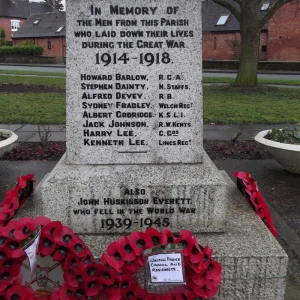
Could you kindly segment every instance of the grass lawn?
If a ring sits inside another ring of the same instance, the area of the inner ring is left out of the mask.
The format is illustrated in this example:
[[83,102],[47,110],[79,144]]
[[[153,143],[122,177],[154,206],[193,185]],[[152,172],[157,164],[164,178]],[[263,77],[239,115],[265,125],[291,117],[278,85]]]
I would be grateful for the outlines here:
[[65,93],[16,93],[12,94],[4,93],[0,93],[0,123],[8,123],[12,124],[16,123],[39,124],[61,124],[65,123]]
[[27,71],[9,70],[4,70],[0,69],[0,74],[9,74],[24,75],[28,75],[45,76],[51,76],[66,77],[66,76],[65,72],[47,72],[31,71]]
[[0,75],[0,84],[7,84],[11,83],[14,84],[35,85],[42,85],[53,86],[55,87],[64,89],[65,88],[65,84],[66,82],[65,77],[60,78],[42,77],[36,77],[16,76],[10,76]]
[[[300,80],[281,79],[258,79],[259,84],[264,84],[283,85],[296,85],[300,86]],[[233,83],[235,79],[236,78],[222,77],[203,77],[203,83]]]
[[250,123],[300,123],[300,89],[281,88],[260,86],[254,89],[242,89],[237,87],[227,86],[204,86],[204,123],[211,123],[209,122],[227,124]]
[[[276,88],[277,87],[260,86],[254,89],[241,89],[237,87],[229,86],[204,86],[204,123],[211,123],[233,124],[244,123],[300,123],[300,89]],[[57,124],[65,123],[65,94],[63,91],[65,87],[65,78],[50,78],[36,77],[14,76],[0,76],[0,84],[7,84],[38,85],[49,86],[49,92],[41,92],[35,93],[31,92],[25,93],[0,93],[0,123]],[[52,92],[51,87],[62,89],[62,92]]]

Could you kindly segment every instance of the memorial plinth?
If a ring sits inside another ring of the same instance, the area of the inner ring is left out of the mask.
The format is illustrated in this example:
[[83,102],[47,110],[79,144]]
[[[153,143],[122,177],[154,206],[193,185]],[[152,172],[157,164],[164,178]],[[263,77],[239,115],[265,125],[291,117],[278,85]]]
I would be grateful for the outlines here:
[[223,265],[223,280],[220,292],[216,299],[283,300],[287,263],[287,256],[261,221],[245,204],[225,175],[218,171],[203,149],[201,39],[201,0],[165,0],[115,1],[101,0],[87,1],[67,0],[67,152],[50,174],[45,177],[32,201],[27,203],[21,215],[43,215],[69,226],[84,239],[95,255],[104,252],[107,245],[124,234],[152,227],[159,229],[169,228],[174,232],[186,229],[194,232],[202,246],[206,243],[215,250],[215,256]]

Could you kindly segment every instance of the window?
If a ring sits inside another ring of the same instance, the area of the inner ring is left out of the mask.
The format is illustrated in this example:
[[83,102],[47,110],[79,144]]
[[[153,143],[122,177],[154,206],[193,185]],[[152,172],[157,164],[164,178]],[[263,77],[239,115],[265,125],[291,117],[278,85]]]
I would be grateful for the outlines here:
[[11,20],[11,31],[17,31],[20,27],[20,20]]
[[51,50],[51,41],[48,41],[48,49]]
[[40,22],[41,18],[37,18],[36,21],[33,22],[33,25],[36,25]]
[[57,33],[61,32],[64,27],[65,26],[62,26],[58,28],[56,32]]
[[263,53],[264,52],[267,52],[267,45],[262,45],[261,49]]
[[216,25],[219,25],[217,26],[221,25],[225,25],[229,17],[229,15],[221,15],[221,16],[218,21]]
[[270,5],[270,2],[264,2],[260,10],[263,11],[269,10],[268,9]]

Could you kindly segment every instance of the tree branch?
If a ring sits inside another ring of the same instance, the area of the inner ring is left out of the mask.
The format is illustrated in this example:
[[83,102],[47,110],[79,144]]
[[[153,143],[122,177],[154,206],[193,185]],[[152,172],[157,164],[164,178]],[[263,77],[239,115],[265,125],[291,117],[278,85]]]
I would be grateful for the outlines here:
[[293,0],[279,0],[275,3],[271,4],[271,5],[268,11],[262,19],[260,20],[259,25],[262,28],[267,21],[274,15],[277,10],[287,3],[295,1]]
[[[237,8],[232,5],[232,4],[225,0],[211,0],[214,2],[222,6],[230,11],[236,18],[240,23],[241,17],[241,15]],[[241,2],[241,0],[233,0],[236,2],[240,4]]]

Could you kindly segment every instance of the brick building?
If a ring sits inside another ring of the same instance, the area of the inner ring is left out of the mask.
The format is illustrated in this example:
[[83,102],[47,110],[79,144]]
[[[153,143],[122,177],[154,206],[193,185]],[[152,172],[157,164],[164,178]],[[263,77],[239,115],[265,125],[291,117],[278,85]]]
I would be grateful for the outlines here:
[[14,34],[13,39],[13,45],[23,44],[25,42],[29,42],[35,45],[43,46],[44,50],[44,55],[54,55],[58,61],[63,61],[66,54],[66,40],[65,17],[65,12],[54,12],[50,13],[45,13],[31,14],[18,31]]
[[21,0],[0,0],[0,28],[4,28],[6,36],[5,39],[10,42],[13,35],[20,27],[30,15],[32,13],[43,13],[56,11],[51,4],[43,2],[39,3],[37,2],[32,2]]
[[[278,10],[273,17],[264,26],[260,36],[259,59],[265,61],[300,61],[300,11],[298,12],[296,1],[288,3]],[[203,59],[216,60],[238,60],[240,53],[240,25],[234,16],[226,9],[210,0],[205,0],[202,7],[203,23]],[[267,12],[271,4],[269,0],[261,1],[260,13],[259,11],[260,18]],[[233,5],[236,2],[232,1]]]

